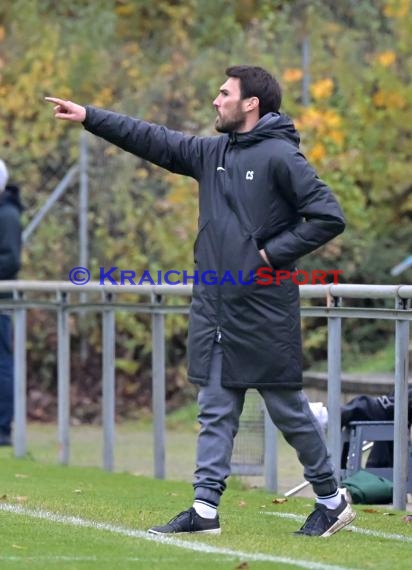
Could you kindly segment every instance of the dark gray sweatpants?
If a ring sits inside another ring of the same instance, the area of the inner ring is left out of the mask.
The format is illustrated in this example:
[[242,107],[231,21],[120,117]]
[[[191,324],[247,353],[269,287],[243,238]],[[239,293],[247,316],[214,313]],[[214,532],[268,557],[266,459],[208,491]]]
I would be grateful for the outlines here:
[[[197,445],[197,462],[194,479],[195,498],[218,505],[222,494],[226,487],[226,480],[229,475],[234,439],[239,427],[239,420],[244,404],[246,389],[228,389],[221,386],[222,348],[220,344],[214,343],[209,384],[201,388],[198,396],[200,429]],[[306,395],[300,390],[258,389],[264,400],[270,417],[292,447],[296,450],[298,457],[304,468],[304,477],[311,483],[316,496],[326,496],[335,492],[338,486],[322,429],[310,410]]]

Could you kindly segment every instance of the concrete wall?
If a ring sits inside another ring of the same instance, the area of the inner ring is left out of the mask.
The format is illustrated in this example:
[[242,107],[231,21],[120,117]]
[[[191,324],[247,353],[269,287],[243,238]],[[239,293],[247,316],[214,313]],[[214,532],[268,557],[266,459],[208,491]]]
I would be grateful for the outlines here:
[[[377,396],[388,393],[394,390],[394,382],[395,374],[347,374],[343,373],[341,377],[342,385],[342,404],[346,403],[353,398],[361,394],[365,394],[373,396]],[[327,400],[327,373],[323,372],[304,372],[303,376],[304,380],[304,390],[311,402],[319,401],[326,404]]]

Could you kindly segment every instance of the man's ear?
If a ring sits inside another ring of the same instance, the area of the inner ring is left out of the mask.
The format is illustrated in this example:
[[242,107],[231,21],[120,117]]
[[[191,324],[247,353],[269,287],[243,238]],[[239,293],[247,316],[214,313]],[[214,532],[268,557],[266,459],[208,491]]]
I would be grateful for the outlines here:
[[259,101],[258,97],[252,96],[254,97],[250,97],[247,103],[246,107],[248,111],[252,111],[258,108],[259,106]]

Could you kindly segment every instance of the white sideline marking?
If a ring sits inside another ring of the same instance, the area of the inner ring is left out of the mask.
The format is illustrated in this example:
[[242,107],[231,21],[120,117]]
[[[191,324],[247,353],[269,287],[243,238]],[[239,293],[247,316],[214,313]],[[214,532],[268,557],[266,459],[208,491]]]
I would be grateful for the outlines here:
[[184,541],[170,536],[152,535],[145,531],[127,528],[71,516],[66,516],[41,510],[31,509],[27,509],[19,505],[0,504],[0,511],[46,520],[52,522],[66,524],[78,527],[89,528],[110,532],[133,538],[137,538],[160,543],[184,549],[207,554],[216,554],[243,559],[250,561],[265,561],[290,565],[298,566],[307,570],[355,570],[347,567],[325,564],[312,561],[301,560],[261,553],[251,553],[224,548],[215,547],[205,543]]
[[[16,561],[20,562],[23,558],[25,561],[29,561],[64,562],[95,562],[102,561],[102,559],[95,556],[85,556],[81,557],[71,556],[23,556],[20,557],[16,556],[0,556],[0,561]],[[120,561],[128,561],[141,561],[145,559],[135,557],[123,558],[117,558],[117,556],[114,560],[118,563]],[[103,559],[107,561],[107,558]]]
[[[355,525],[350,525],[344,528],[356,533],[362,534],[378,538],[401,541],[402,542],[412,542],[412,536],[406,536],[398,534],[394,534],[377,531],[375,531],[354,526]],[[260,514],[275,516],[282,518],[287,518],[302,522],[306,520],[305,516],[298,515],[291,513],[267,512],[262,511]]]
[[[112,561],[118,566],[119,563],[126,562],[149,562],[153,563],[153,559],[140,557],[121,557],[117,556],[112,558],[104,556],[103,557],[91,556],[36,556],[25,556],[22,553],[22,556],[0,556],[0,561],[11,562],[31,561],[36,562],[42,561],[47,562],[105,562]],[[169,558],[162,557],[162,562],[175,563],[179,561],[176,557],[167,557]],[[221,561],[221,558],[215,558],[215,562]]]

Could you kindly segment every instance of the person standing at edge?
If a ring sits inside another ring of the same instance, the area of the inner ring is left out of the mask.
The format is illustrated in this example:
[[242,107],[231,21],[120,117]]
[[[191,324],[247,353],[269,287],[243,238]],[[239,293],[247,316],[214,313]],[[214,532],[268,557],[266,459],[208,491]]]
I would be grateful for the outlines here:
[[[21,229],[20,216],[23,209],[20,199],[18,187],[7,184],[9,176],[7,168],[4,161],[0,160],[0,280],[13,280],[17,278],[17,274],[20,268],[21,244]],[[12,320],[10,314],[0,308],[0,446],[11,446],[11,438],[12,424],[14,409],[14,374]],[[0,292],[0,298],[11,298],[12,294]]]
[[217,113],[215,128],[222,135],[206,137],[191,136],[135,118],[53,97],[45,98],[54,104],[55,118],[82,123],[85,129],[131,153],[173,172],[192,177],[199,182],[199,227],[194,249],[194,263],[200,275],[207,270],[216,271],[220,278],[226,270],[232,275],[255,275],[251,284],[215,284],[194,283],[189,323],[188,348],[188,379],[200,387],[198,398],[200,431],[198,437],[193,506],[179,514],[166,524],[149,529],[149,533],[160,534],[189,532],[219,534],[221,529],[217,509],[229,475],[232,451],[247,388],[256,388],[263,398],[272,420],[295,449],[304,468],[304,476],[312,485],[316,498],[315,507],[297,534],[328,537],[354,520],[355,514],[339,489],[321,427],[310,410],[307,398],[302,389],[302,374],[299,287],[290,280],[259,285],[256,281],[256,270],[263,265],[276,269],[293,270],[298,259],[326,243],[344,230],[345,224],[342,212],[329,187],[320,179],[299,150],[299,137],[291,120],[280,112],[281,90],[276,79],[261,67],[242,65],[229,67],[213,105]]

